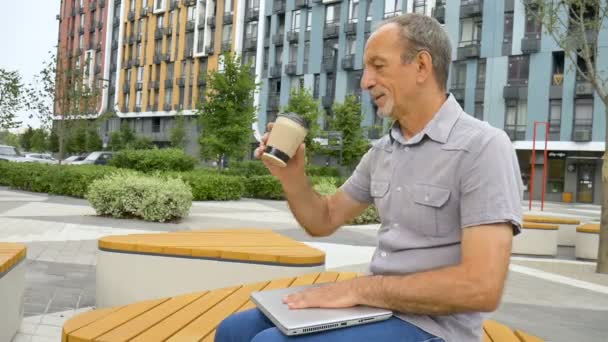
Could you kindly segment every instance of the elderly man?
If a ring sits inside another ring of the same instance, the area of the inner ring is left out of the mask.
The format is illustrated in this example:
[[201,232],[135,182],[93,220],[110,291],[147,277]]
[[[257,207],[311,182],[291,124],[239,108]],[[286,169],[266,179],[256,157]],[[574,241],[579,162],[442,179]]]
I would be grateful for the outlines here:
[[[446,33],[435,19],[415,14],[408,14],[386,20],[370,37],[365,48],[362,87],[370,93],[378,108],[377,115],[395,119],[389,134],[378,141],[364,156],[353,174],[335,195],[325,197],[315,193],[305,175],[304,145],[300,147],[295,157],[282,169],[267,165],[273,175],[281,181],[291,209],[299,223],[313,236],[328,236],[373,203],[378,207],[382,223],[378,235],[378,246],[371,262],[372,275],[308,290],[288,296],[284,301],[291,308],[336,308],[366,305],[394,310],[396,316],[386,321],[296,337],[283,336],[257,309],[228,317],[218,329],[215,341],[481,341],[483,312],[493,311],[499,305],[507,273],[513,235],[520,231],[522,184],[517,160],[510,141],[504,132],[466,114],[452,96],[445,96],[451,52],[450,42]],[[264,151],[265,136],[257,153]]]

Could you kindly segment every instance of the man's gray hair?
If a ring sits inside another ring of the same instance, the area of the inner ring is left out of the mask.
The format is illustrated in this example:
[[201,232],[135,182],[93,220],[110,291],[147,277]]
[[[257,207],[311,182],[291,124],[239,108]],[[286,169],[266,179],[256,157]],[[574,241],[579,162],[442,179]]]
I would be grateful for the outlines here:
[[380,23],[379,27],[390,24],[395,24],[399,26],[402,40],[404,41],[406,49],[402,55],[403,61],[409,63],[421,51],[426,51],[431,55],[432,59],[433,69],[438,83],[440,87],[447,87],[447,81],[449,73],[449,68],[451,60],[451,43],[446,31],[443,29],[437,20],[431,17],[415,13],[409,13],[387,19]]

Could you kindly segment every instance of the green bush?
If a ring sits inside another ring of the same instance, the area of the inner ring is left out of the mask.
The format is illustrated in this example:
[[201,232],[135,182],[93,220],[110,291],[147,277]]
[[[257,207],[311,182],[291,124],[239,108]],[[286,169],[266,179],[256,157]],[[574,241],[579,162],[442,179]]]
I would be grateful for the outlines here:
[[222,170],[223,174],[231,175],[235,175],[248,177],[255,176],[262,176],[271,175],[266,167],[261,161],[257,160],[248,161],[231,162],[229,168]]
[[91,205],[99,215],[106,215],[119,218],[140,218],[147,221],[164,222],[181,218],[188,215],[192,202],[192,195],[190,187],[178,178],[165,178],[150,176],[146,176],[130,171],[122,171],[92,182],[86,197]]
[[311,165],[307,165],[306,167],[306,171],[307,175],[311,176],[332,177],[340,177],[340,173],[338,169],[334,167],[324,166]]
[[245,185],[245,197],[263,199],[274,199],[272,200],[284,199],[285,197],[282,187],[281,183],[273,176],[270,175],[266,176],[255,176],[249,177],[244,179]]
[[14,188],[26,191],[39,192],[83,198],[87,192],[89,185],[94,181],[112,173],[117,171],[117,169],[105,166],[85,165],[57,165],[30,163],[0,163],[0,185],[5,185]]
[[210,173],[206,171],[198,171],[180,173],[181,178],[190,185],[194,200],[201,201],[214,200],[219,201],[234,200],[238,200],[244,195],[245,187],[242,177],[229,176]]
[[[380,223],[380,219],[378,211],[375,205],[369,205],[363,213],[353,219],[352,222],[348,222],[351,224],[359,225],[363,224]],[[318,181],[315,183],[314,188],[319,194],[324,195],[332,195],[337,192],[338,188],[337,183],[339,179],[326,177],[324,178],[318,178]]]
[[193,170],[197,162],[195,158],[186,154],[183,150],[177,149],[153,149],[149,150],[125,150],[116,153],[110,162],[110,165],[120,168],[126,168],[144,172],[161,171],[188,171]]

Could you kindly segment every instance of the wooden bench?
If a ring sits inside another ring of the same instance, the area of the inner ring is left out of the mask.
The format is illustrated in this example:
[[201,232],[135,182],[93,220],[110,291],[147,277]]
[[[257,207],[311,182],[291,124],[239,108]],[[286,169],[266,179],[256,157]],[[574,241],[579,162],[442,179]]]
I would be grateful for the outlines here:
[[269,230],[251,229],[224,229],[220,230],[192,231],[156,234],[139,234],[119,236],[109,236],[100,239],[98,245],[99,250],[97,268],[97,307],[124,305],[132,302],[170,296],[197,291],[233,286],[244,283],[261,281],[282,276],[292,276],[325,270],[325,253],[302,243]]
[[25,265],[24,261],[26,257],[26,245],[15,243],[0,243],[0,341],[10,341],[16,333],[20,326],[23,315],[23,297],[25,286]]
[[524,221],[522,225],[522,232],[513,238],[512,253],[519,254],[553,256],[557,255],[557,248],[558,232],[559,226],[555,224],[550,224],[530,222]]
[[523,215],[523,222],[529,222],[551,224],[555,224],[559,226],[557,244],[561,246],[574,246],[576,238],[576,227],[581,224],[580,219],[569,218],[553,216],[529,215]]
[[577,258],[595,260],[597,259],[599,246],[599,242],[600,224],[594,223],[587,223],[576,228],[576,238],[575,255]]
[[[236,312],[250,309],[256,307],[249,299],[251,292],[256,291],[346,280],[357,277],[358,273],[346,272],[322,272],[232,287],[183,295],[167,298],[145,301],[124,306],[93,310],[74,317],[64,324],[62,332],[62,342],[104,341],[131,341],[135,342],[174,341],[213,341],[216,328],[223,319]],[[513,332],[505,326],[488,320],[484,326],[484,342],[536,342],[542,340],[529,338],[522,332]]]

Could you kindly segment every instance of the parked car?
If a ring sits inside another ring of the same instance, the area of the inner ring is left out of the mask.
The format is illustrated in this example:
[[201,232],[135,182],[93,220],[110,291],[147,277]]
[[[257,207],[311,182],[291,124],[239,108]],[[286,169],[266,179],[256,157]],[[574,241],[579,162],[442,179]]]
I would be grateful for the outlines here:
[[25,153],[25,158],[27,162],[45,163],[48,164],[57,164],[58,162],[57,160],[53,158],[50,154],[42,153]]
[[67,158],[62,161],[62,164],[66,165],[71,164],[75,163],[73,162],[78,162],[83,161],[86,157],[86,155],[75,155]]
[[112,158],[113,154],[112,152],[104,151],[96,151],[98,152],[93,152],[87,156],[84,160],[70,163],[73,165],[85,165],[89,164],[102,165],[106,165]]
[[15,147],[6,145],[0,145],[0,161],[22,162],[26,161],[24,157],[19,153]]

